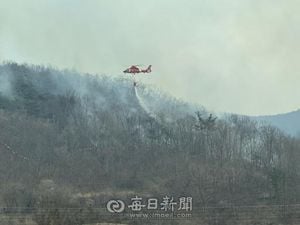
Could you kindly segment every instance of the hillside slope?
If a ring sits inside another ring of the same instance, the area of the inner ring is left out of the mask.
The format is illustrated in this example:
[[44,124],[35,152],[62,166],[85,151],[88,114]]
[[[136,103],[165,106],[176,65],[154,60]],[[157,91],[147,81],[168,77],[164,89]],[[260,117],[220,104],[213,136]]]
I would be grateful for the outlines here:
[[[268,125],[261,125],[247,117],[229,115],[223,119],[215,118],[203,109],[199,110],[185,103],[141,85],[135,90],[130,80],[85,74],[36,66],[19,65],[14,63],[0,65],[0,206],[13,210],[25,210],[38,225],[49,224],[82,224],[90,222],[108,222],[119,218],[104,219],[98,209],[102,209],[109,199],[124,199],[128,201],[135,195],[143,197],[155,196],[160,199],[168,194],[176,199],[183,196],[192,196],[195,215],[194,221],[163,221],[167,224],[215,224],[216,211],[226,206],[230,213],[220,214],[220,224],[236,224],[236,211],[231,207],[290,204],[300,202],[300,140],[287,136],[278,129]],[[270,217],[266,213],[262,216],[274,224],[278,224],[287,216],[275,210]],[[202,207],[215,209],[203,216]],[[157,224],[156,221],[147,220],[137,224]],[[296,218],[297,212],[289,213],[290,218]],[[76,209],[68,213],[57,209]],[[256,218],[251,218],[250,222],[258,224]],[[239,224],[245,224],[239,220]]]
[[271,115],[252,117],[260,121],[264,121],[270,124],[279,128],[288,134],[292,135],[293,136],[299,136],[300,134],[300,109],[295,111],[283,114],[273,115]]

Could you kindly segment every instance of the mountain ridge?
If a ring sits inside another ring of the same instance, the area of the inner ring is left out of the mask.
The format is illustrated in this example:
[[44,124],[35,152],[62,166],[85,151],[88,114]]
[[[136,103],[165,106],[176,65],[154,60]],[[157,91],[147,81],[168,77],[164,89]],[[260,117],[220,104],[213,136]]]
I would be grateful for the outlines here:
[[249,117],[251,118],[261,122],[265,122],[277,127],[286,133],[293,136],[299,136],[300,134],[300,109],[299,109],[286,113],[277,114],[273,115],[253,116]]

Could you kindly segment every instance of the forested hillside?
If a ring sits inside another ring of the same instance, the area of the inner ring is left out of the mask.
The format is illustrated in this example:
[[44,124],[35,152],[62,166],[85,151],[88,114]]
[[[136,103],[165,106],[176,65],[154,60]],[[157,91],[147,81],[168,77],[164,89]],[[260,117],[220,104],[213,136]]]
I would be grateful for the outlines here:
[[[292,205],[300,202],[300,140],[286,136],[278,129],[268,125],[264,125],[245,117],[230,115],[223,119],[219,119],[204,110],[175,99],[158,91],[139,85],[135,91],[131,81],[126,79],[92,75],[38,66],[19,65],[15,63],[7,63],[0,66],[0,203],[0,207],[36,209],[31,219],[33,224],[82,224],[93,217],[84,217],[78,212],[63,213],[58,216],[58,211],[50,211],[56,208],[102,208],[108,199],[134,195],[153,196],[171,195],[176,196],[192,196],[195,210],[205,207],[221,207]],[[255,224],[263,224],[254,215],[249,222],[234,222],[236,215],[231,211],[217,221],[213,217],[197,215],[190,221],[164,221],[165,224]],[[288,215],[266,211],[263,217],[274,224],[282,224]],[[130,220],[127,224],[157,224],[148,220],[140,222]],[[290,223],[297,220],[297,211],[289,213]],[[51,208],[46,217],[38,210]]]

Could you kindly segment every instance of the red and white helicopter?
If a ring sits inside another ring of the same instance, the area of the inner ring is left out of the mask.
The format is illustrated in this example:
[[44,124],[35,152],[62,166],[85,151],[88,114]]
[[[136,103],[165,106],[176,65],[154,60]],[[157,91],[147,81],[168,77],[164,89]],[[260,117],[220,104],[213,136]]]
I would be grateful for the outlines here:
[[[145,69],[140,69],[138,65],[132,65],[132,66],[123,71],[123,73],[126,73],[134,75],[141,73],[151,73],[152,71],[151,67],[153,66],[151,65],[150,65]],[[136,87],[137,83],[134,79],[134,87],[135,85]]]

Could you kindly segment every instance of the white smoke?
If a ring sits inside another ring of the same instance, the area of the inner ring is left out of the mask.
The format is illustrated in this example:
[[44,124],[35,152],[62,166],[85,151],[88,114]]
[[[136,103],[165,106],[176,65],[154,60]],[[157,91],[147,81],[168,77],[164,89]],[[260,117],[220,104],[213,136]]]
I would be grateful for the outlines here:
[[6,72],[1,73],[0,78],[0,93],[1,95],[6,97],[11,98],[13,97],[13,92],[11,81],[11,77],[8,72],[4,71]]
[[138,87],[134,86],[136,98],[137,98],[140,105],[149,116],[156,120],[157,119],[154,113],[152,112],[151,111],[144,101],[143,100],[138,93],[137,88]]

